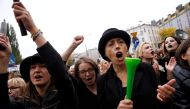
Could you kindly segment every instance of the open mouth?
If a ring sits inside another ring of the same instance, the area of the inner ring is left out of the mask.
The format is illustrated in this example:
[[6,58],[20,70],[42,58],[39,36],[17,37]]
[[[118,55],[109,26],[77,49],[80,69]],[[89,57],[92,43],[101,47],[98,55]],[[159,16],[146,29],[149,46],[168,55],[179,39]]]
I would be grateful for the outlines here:
[[37,75],[33,78],[38,79],[42,78],[42,76],[41,75]]
[[152,51],[151,54],[154,55],[154,51]]
[[121,58],[123,56],[122,52],[117,52],[116,55],[117,58]]
[[172,45],[168,45],[168,48],[172,48]]

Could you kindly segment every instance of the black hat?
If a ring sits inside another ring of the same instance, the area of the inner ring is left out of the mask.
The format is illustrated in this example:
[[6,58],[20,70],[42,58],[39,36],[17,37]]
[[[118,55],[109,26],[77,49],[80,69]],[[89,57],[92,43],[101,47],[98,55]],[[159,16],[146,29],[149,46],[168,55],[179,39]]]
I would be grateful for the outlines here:
[[30,79],[30,66],[36,63],[44,63],[44,62],[41,58],[39,54],[35,54],[32,56],[30,56],[26,58],[21,62],[20,67],[20,72],[22,76],[22,77],[27,83]]
[[120,30],[116,28],[112,28],[108,29],[105,31],[104,32],[102,35],[102,36],[99,41],[98,48],[99,53],[101,54],[102,58],[108,61],[110,61],[105,55],[105,47],[107,43],[110,39],[116,38],[120,38],[123,39],[128,47],[129,49],[131,41],[130,35],[125,31],[121,30]]

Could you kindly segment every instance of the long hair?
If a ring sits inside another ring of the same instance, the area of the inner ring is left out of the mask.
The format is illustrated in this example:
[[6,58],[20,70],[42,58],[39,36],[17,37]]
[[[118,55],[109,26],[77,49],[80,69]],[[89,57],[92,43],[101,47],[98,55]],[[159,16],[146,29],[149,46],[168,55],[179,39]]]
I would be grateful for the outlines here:
[[[177,42],[178,46],[178,48],[181,43],[181,41],[178,37],[174,36],[168,36],[171,37]],[[167,36],[164,40],[164,54],[169,56],[170,54],[166,48],[165,45],[165,41],[168,37]]]
[[82,63],[87,63],[91,65],[95,71],[96,77],[96,79],[99,74],[99,70],[98,66],[94,61],[90,59],[85,57],[82,57],[78,60],[77,61],[75,64],[75,68],[74,66],[75,70],[75,77],[79,80],[81,80],[79,76],[79,65]]
[[[39,104],[39,99],[41,99],[39,94],[36,89],[34,85],[31,81],[30,79],[27,83],[25,96],[23,97],[27,100],[32,101],[38,104]],[[50,83],[47,89],[50,90],[55,90],[55,87],[53,82],[53,78],[51,77]]]
[[182,55],[186,55],[185,54],[190,46],[190,38],[189,38],[185,40],[178,48],[175,55],[176,57],[177,62],[182,68],[190,70],[190,65],[189,65],[187,60],[182,59]]

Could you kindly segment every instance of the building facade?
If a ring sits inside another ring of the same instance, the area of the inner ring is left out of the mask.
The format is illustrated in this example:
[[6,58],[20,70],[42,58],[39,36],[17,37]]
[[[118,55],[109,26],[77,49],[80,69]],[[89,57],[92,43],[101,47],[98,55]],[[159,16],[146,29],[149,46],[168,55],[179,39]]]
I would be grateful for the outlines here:
[[142,42],[149,42],[152,46],[154,49],[158,48],[158,45],[161,41],[161,36],[160,38],[159,33],[160,29],[169,28],[173,28],[180,29],[184,31],[187,31],[187,29],[190,29],[190,2],[189,2],[184,5],[184,7],[181,3],[180,5],[176,7],[176,11],[174,13],[170,14],[168,14],[167,18],[163,18],[157,21],[151,21],[151,24],[142,24],[131,28],[126,30],[131,36],[132,41],[130,49],[131,54],[132,53],[136,52],[135,51],[133,40],[134,36],[133,37],[133,33],[136,33],[136,37],[137,37],[139,41],[139,45]]
[[176,11],[174,13],[170,14],[168,14],[168,16],[164,19],[160,19],[158,22],[157,20],[157,25],[158,25],[160,29],[172,27],[175,27],[176,29],[180,29],[185,31],[190,28],[190,2],[187,3],[183,6],[181,3],[180,5],[176,7]]
[[[143,42],[149,42],[152,46],[154,49],[158,48],[158,45],[161,41],[161,39],[158,34],[159,30],[159,27],[151,24],[144,24],[140,25],[136,27],[131,28],[126,30],[128,34],[129,33],[130,35],[132,40],[133,40],[134,37],[137,37],[139,41],[139,44]],[[134,48],[135,44],[133,41],[130,42],[132,42],[130,47],[130,51],[131,53],[135,52],[135,49],[137,48]],[[136,33],[136,36],[133,36],[133,33]]]

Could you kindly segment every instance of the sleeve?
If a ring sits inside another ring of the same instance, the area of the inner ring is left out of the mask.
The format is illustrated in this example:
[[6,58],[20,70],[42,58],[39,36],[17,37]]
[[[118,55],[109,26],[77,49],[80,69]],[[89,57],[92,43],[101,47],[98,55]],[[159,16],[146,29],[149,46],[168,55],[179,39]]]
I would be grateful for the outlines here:
[[8,77],[8,73],[4,74],[0,74],[0,107],[3,107],[5,109],[9,109],[9,105],[10,103],[8,93],[8,88],[7,83]]
[[107,109],[105,105],[107,104],[103,102],[105,102],[105,99],[104,94],[105,96],[104,92],[103,79],[104,79],[103,76],[100,76],[97,81],[97,89],[98,103],[98,109]]
[[48,42],[39,48],[37,48],[37,50],[39,54],[45,63],[46,63],[48,70],[54,79],[54,83],[56,88],[57,88],[60,95],[59,95],[63,100],[64,98],[64,102],[66,102],[66,104],[71,106],[74,107],[78,105],[77,98],[74,86],[72,80],[69,75],[66,69],[66,67],[59,53],[53,48],[49,42]]

